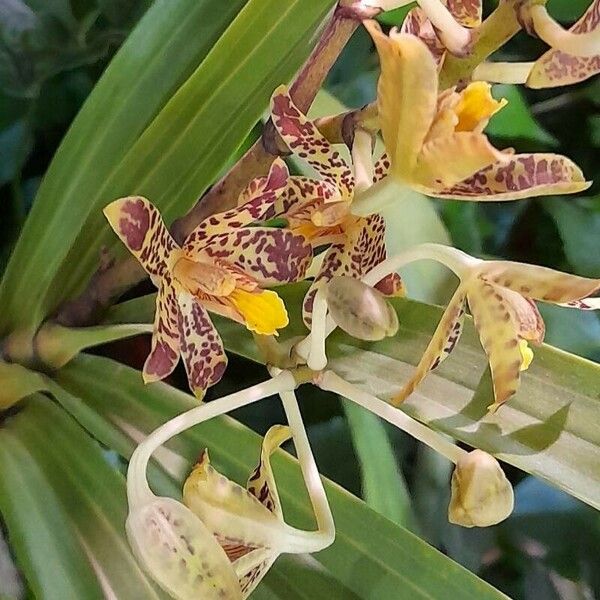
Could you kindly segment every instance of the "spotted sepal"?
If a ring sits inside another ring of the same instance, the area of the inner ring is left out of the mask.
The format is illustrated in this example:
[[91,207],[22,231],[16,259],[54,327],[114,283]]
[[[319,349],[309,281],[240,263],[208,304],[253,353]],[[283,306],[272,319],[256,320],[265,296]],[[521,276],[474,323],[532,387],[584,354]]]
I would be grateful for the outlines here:
[[436,368],[452,351],[460,339],[463,327],[465,308],[465,299],[466,293],[464,288],[459,287],[450,301],[438,325],[413,374],[393,400],[393,404],[398,405],[410,396],[430,371]]
[[275,425],[270,428],[265,435],[261,450],[260,462],[248,479],[247,486],[248,491],[258,499],[263,505],[280,518],[283,519],[283,515],[272,468],[270,462],[270,456],[276,450],[285,442],[291,438],[291,432],[288,426]]
[[188,379],[188,383],[192,391],[199,399],[203,398],[207,388],[218,382],[224,374],[227,364],[227,359],[220,336],[213,324],[206,310],[197,300],[187,293],[180,293],[178,299],[180,312],[179,329],[181,344],[180,349]]
[[179,360],[181,347],[179,326],[180,316],[177,293],[171,282],[170,274],[166,274],[159,284],[156,302],[155,315],[150,353],[145,362],[142,373],[144,382],[149,383],[164,379],[174,370]]
[[125,245],[155,282],[169,270],[169,258],[172,252],[177,246],[167,229],[158,210],[147,199],[137,196],[132,196],[119,199],[106,206],[103,211],[111,226]]
[[144,568],[161,587],[173,597],[183,600],[195,600],[199,598],[207,600],[221,600],[225,598],[233,600],[243,600],[238,578],[226,554],[208,528],[184,505],[171,498],[157,498],[152,502],[145,505],[129,514],[126,524],[127,534],[134,554]]
[[312,246],[304,236],[294,234],[291,230],[264,227],[240,228],[239,229],[211,236],[194,254],[195,259],[205,259],[211,262],[220,261],[233,265],[260,285],[269,286],[302,280],[312,260]]
[[[536,61],[529,74],[526,85],[532,88],[558,87],[580,82],[600,73],[600,51],[596,56],[584,57],[578,57],[552,48],[544,54]],[[587,33],[600,28],[600,0],[594,0],[582,17],[570,30],[574,34]]]
[[293,153],[309,163],[322,178],[340,194],[339,200],[351,200],[354,188],[354,177],[351,169],[339,153],[319,131],[315,125],[295,106],[285,86],[280,86],[273,94],[271,102],[271,115],[277,131]]
[[485,270],[485,278],[497,285],[507,288],[525,297],[545,302],[557,304],[585,310],[592,310],[600,308],[600,279],[592,279],[561,272],[545,267],[509,261],[491,261],[486,263]]
[[272,164],[268,176],[254,179],[248,185],[240,195],[241,201],[236,208],[210,216],[200,223],[189,235],[186,239],[183,246],[186,252],[191,255],[201,251],[204,242],[212,236],[224,233],[244,227],[254,222],[259,222],[274,217],[276,209],[276,202],[287,186],[289,172],[284,161],[278,158]]
[[586,181],[580,169],[566,157],[555,154],[538,153],[540,154],[520,154],[511,156],[507,162],[493,164],[481,170],[462,182],[441,191],[429,190],[428,194],[436,197],[461,200],[490,201],[512,200],[530,197],[575,193],[587,189],[591,183]]

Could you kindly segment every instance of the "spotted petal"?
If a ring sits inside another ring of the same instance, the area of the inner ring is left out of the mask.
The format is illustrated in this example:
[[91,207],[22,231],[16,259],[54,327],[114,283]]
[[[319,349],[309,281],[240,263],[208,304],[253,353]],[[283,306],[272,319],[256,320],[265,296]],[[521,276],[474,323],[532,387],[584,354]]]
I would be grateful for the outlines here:
[[[385,221],[380,215],[375,214],[365,218],[357,219],[356,223],[346,229],[344,241],[332,244],[327,251],[320,269],[303,302],[303,314],[304,322],[309,326],[311,322],[312,307],[317,290],[335,276],[343,275],[355,278],[361,278],[365,275],[375,266],[386,258],[385,238]],[[396,295],[401,293],[402,287],[398,276],[385,277],[380,283],[384,283],[384,289],[380,288],[379,284],[375,285],[383,294]]]
[[[600,72],[600,54],[588,57],[579,57],[552,48],[537,60],[529,74],[526,85],[532,88],[538,88],[557,87],[577,83],[585,80]],[[578,34],[592,32],[600,26],[600,0],[594,0],[582,17],[569,31]]]
[[581,277],[565,273],[544,267],[509,261],[490,261],[485,264],[485,278],[496,285],[508,288],[526,297],[546,302],[565,305],[583,309],[591,309],[600,308],[600,299],[596,297],[600,294],[600,280]]
[[463,131],[442,137],[438,137],[426,143],[419,154],[414,175],[414,181],[428,189],[436,190],[453,186],[492,164],[505,164],[508,160],[508,156],[495,149],[483,134]]
[[238,600],[243,598],[238,579],[225,553],[206,526],[185,506],[171,498],[157,498],[151,503],[143,506],[130,514],[126,524],[128,537],[135,555],[148,573],[171,595],[182,600],[194,600],[200,598],[208,600],[219,600],[223,598]]
[[209,217],[198,225],[185,240],[184,246],[188,248],[198,247],[206,239],[213,235],[240,228],[254,222],[268,219],[274,216],[276,201],[286,188],[289,175],[289,171],[283,160],[276,158],[271,167],[268,176],[253,179],[241,194],[238,207]]
[[373,183],[376,183],[382,179],[387,176],[390,169],[390,160],[387,153],[383,153],[379,159],[375,162],[374,166],[373,179]]
[[280,86],[275,92],[271,101],[271,115],[277,131],[293,153],[307,161],[327,183],[337,190],[343,200],[350,200],[353,194],[354,186],[354,178],[351,169],[339,153],[319,131],[315,125],[295,106],[285,86]]
[[412,376],[399,393],[393,399],[393,404],[398,405],[411,395],[430,370],[435,369],[452,351],[460,339],[464,320],[465,288],[459,287],[450,301],[437,327]]
[[472,28],[477,27],[481,24],[482,16],[482,0],[447,0],[446,3],[450,12],[457,21],[463,26]]
[[206,258],[212,262],[216,260],[226,262],[238,268],[261,285],[268,286],[302,280],[312,260],[312,247],[303,235],[294,235],[290,230],[260,227],[251,227],[232,231],[212,236],[201,243],[186,245],[184,250],[196,259]]
[[170,254],[177,246],[164,224],[160,213],[147,199],[137,196],[132,196],[119,199],[106,206],[103,211],[111,226],[129,250],[137,259],[150,276],[161,278],[168,269],[168,262]]
[[218,382],[223,375],[227,364],[227,359],[220,336],[211,321],[206,311],[199,302],[187,293],[180,293],[178,300],[180,311],[180,319],[179,324],[181,340],[181,353],[184,363],[190,388],[197,397],[202,399],[207,388]]
[[590,185],[585,179],[580,169],[566,157],[554,154],[537,153],[512,155],[507,162],[490,165],[461,182],[444,190],[428,192],[429,195],[449,199],[501,201],[540,196],[575,193],[587,189]]
[[180,317],[176,291],[171,282],[170,275],[166,274],[159,286],[156,301],[155,317],[153,329],[151,351],[145,362],[142,373],[144,382],[148,383],[164,379],[174,370],[179,360],[180,352],[180,336],[179,325]]
[[389,37],[383,34],[378,24],[374,22],[366,22],[366,26],[375,42],[380,58],[381,73],[378,84],[378,106],[380,125],[386,149],[390,159],[392,174],[405,181],[409,181],[417,162],[417,158],[436,113],[438,86],[437,64],[427,46],[420,40],[412,35],[392,33]]
[[533,303],[513,304],[515,293],[478,278],[470,282],[467,297],[468,303],[485,352],[488,357],[493,383],[495,402],[490,408],[495,409],[508,400],[516,393],[520,382],[520,373],[524,364],[524,357],[521,350],[520,340],[530,335],[534,342],[539,342],[543,333],[543,325],[540,325],[541,319]]
[[422,40],[428,47],[434,58],[438,67],[441,65],[447,49],[439,39],[431,22],[425,13],[419,6],[410,10],[407,14],[400,29],[401,33],[410,34],[415,36]]
[[247,483],[247,489],[253,495],[267,508],[274,514],[283,519],[283,515],[272,468],[270,462],[270,457],[273,452],[280,447],[283,443],[291,438],[291,432],[288,426],[274,425],[266,433],[262,444],[260,462],[254,471],[250,476]]

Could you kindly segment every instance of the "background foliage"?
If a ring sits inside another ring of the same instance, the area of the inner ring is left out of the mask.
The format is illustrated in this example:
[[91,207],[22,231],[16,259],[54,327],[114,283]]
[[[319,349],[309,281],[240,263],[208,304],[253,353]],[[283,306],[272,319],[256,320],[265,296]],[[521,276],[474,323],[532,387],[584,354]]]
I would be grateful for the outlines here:
[[[520,599],[591,598],[600,594],[600,523],[598,514],[565,494],[512,467],[508,472],[517,489],[516,514],[503,524],[485,531],[469,531],[447,524],[444,513],[447,504],[449,465],[426,449],[371,416],[312,390],[303,392],[303,408],[321,471],[328,477],[364,499],[375,511],[415,532],[507,594]],[[0,0],[0,264],[4,267],[50,161],[77,112],[123,40],[152,0]],[[600,180],[582,197],[533,200],[504,204],[437,203],[437,210],[457,247],[478,256],[498,256],[550,266],[592,277],[600,277]],[[510,99],[507,108],[493,120],[489,130],[499,145],[524,150],[558,151],[574,158],[590,179],[600,179],[600,83],[597,79],[571,88],[541,91],[499,85],[494,92]],[[359,28],[328,79],[327,90],[345,105],[358,106],[373,99],[378,63],[367,34]],[[543,307],[550,343],[596,361],[600,360],[600,320],[596,314]],[[30,402],[36,418],[21,438],[3,430],[0,458],[18,486],[19,457],[26,463],[28,443],[35,451],[37,438],[46,434],[65,441],[75,425],[36,398]],[[214,397],[256,381],[263,375],[248,361],[232,354],[226,379],[211,392]],[[40,590],[28,590],[12,567],[10,557],[0,535],[0,597],[20,597]],[[100,353],[139,368],[147,352],[147,339],[140,338],[99,349]],[[240,411],[234,416],[262,434],[271,423],[283,418],[277,407],[263,405]],[[543,46],[527,36],[518,36],[498,60],[528,60],[542,52]],[[42,508],[34,496],[20,508],[33,519],[41,509],[61,520],[60,491],[47,490]],[[568,24],[587,6],[587,0],[550,0],[549,10]],[[80,557],[67,543],[64,554],[46,565],[47,570],[63,565],[78,573]],[[72,408],[80,376],[76,363],[63,374],[64,387],[74,396],[62,398]],[[299,573],[291,560],[269,577],[271,582],[286,572]],[[52,538],[45,538],[44,519],[39,520],[40,539],[52,557]],[[74,526],[84,528],[86,512],[95,506],[84,502]],[[102,443],[110,443],[100,422],[89,426]],[[185,389],[185,380],[178,370],[170,382]],[[120,518],[117,511],[106,529],[113,535]],[[79,482],[86,493],[97,493],[91,482]],[[107,458],[121,469],[121,459],[112,451]],[[316,109],[325,112],[328,99],[322,96]],[[73,447],[85,453],[87,437]],[[399,22],[400,14],[385,16],[388,23]],[[424,290],[420,296],[435,300],[432,290]],[[0,481],[0,498],[9,494]],[[112,511],[110,496],[101,500]],[[349,597],[349,590],[340,590],[339,597]],[[411,213],[396,216],[410,222]],[[99,557],[104,553],[87,541]],[[42,468],[44,455],[36,449]],[[54,423],[52,432],[46,429],[49,420]],[[76,408],[85,416],[86,406]],[[246,143],[257,135],[256,127]]]

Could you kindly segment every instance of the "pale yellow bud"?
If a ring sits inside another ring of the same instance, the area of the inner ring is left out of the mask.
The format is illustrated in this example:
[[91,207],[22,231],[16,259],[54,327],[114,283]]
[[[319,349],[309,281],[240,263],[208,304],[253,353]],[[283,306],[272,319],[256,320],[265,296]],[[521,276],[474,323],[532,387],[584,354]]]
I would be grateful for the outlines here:
[[513,489],[496,459],[484,451],[477,449],[459,458],[451,480],[451,499],[448,511],[448,517],[450,522],[467,527],[484,527],[494,525],[507,518],[512,513],[514,502]]
[[327,303],[331,317],[339,327],[352,336],[362,340],[375,341],[395,334],[398,329],[398,321],[396,313],[383,294],[359,280],[343,276],[333,277],[327,288]]

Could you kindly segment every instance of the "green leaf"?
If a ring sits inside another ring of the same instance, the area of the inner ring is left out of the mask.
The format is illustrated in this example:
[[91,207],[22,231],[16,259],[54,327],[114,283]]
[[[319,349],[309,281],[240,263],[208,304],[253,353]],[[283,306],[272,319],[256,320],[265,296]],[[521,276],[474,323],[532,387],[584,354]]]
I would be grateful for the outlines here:
[[506,106],[491,118],[486,130],[489,135],[504,138],[525,138],[546,146],[556,146],[558,142],[554,137],[541,127],[532,115],[529,107],[518,87],[514,85],[497,85],[493,88],[495,98],[504,98],[509,101]]
[[[375,599],[396,597],[399,590],[408,590],[416,598],[470,598],[480,600],[504,596],[426,544],[420,539],[371,510],[362,502],[331,482],[325,482],[337,527],[336,541],[331,548],[314,555],[316,561],[339,581],[335,590],[341,585],[350,588],[358,598]],[[133,424],[144,435],[173,416],[196,405],[195,399],[163,383],[144,386],[138,372],[107,359],[82,355],[57,373],[59,384],[110,422]],[[259,436],[228,417],[219,417],[187,431],[167,445],[168,455],[156,456],[158,463],[170,465],[174,454],[184,457],[191,462],[203,446],[211,449],[211,461],[227,476],[243,482],[255,464],[259,450]],[[313,528],[312,513],[296,461],[280,450],[273,461],[279,490],[288,520],[298,526]],[[266,594],[261,597],[308,598],[293,576],[290,581],[297,592],[295,596]],[[277,563],[273,569],[276,574],[280,573]]]
[[7,363],[0,360],[0,410],[6,409],[12,406],[21,399],[39,391],[47,390],[49,386],[40,373],[28,369],[16,363]]
[[412,512],[410,497],[404,477],[398,466],[385,426],[376,416],[362,408],[348,401],[344,401],[343,405],[345,414],[348,421],[356,453],[360,463],[362,479],[362,495],[367,505],[392,521],[402,526],[410,529],[414,529],[414,516]]
[[598,240],[600,236],[600,214],[588,209],[573,202],[559,199],[555,199],[544,203],[544,207],[552,217],[557,227],[563,243],[565,253],[570,263],[579,274],[590,277],[600,277],[600,255],[598,251]]
[[107,69],[70,129],[49,169],[0,287],[0,302],[5,309],[1,317],[1,329],[5,331],[11,326],[36,325],[45,314],[39,295],[46,290],[87,217],[103,205],[97,193],[110,172],[114,170],[127,152],[176,90],[189,76],[206,55],[223,30],[243,4],[243,0],[234,0],[225,7],[217,0],[158,0],[141,21]]
[[[600,508],[600,435],[595,425],[600,403],[600,365],[546,345],[536,348],[534,362],[523,375],[519,393],[494,415],[487,414],[487,407],[492,401],[491,381],[487,372],[487,362],[471,319],[467,319],[461,340],[451,355],[421,385],[419,389],[401,408],[409,415],[454,438],[492,453],[504,461],[544,479],[596,508]],[[328,340],[329,366],[350,381],[385,399],[399,390],[424,351],[442,314],[441,308],[409,300],[398,299],[393,301],[400,323],[399,333],[395,337],[374,343],[359,342],[338,331]],[[231,321],[213,317],[228,350],[260,363],[260,358],[250,335]],[[278,288],[290,315],[290,325],[282,334],[282,339],[306,333],[299,316],[301,303],[308,287],[305,283]],[[149,321],[154,313],[153,296],[116,306],[109,316],[110,322]]]
[[[18,307],[6,315],[11,324],[35,325],[61,301],[80,290],[97,267],[101,248],[113,248],[124,256],[125,250],[104,219],[100,209],[116,197],[133,194],[146,195],[159,207],[168,223],[189,208],[214,181],[222,167],[243,141],[261,115],[274,88],[291,77],[310,50],[310,38],[334,0],[320,0],[307,4],[299,0],[290,0],[283,9],[279,0],[250,0],[201,63],[143,132],[120,121],[105,125],[104,135],[113,135],[113,128],[121,127],[126,130],[114,155],[102,154],[103,162],[95,161],[93,170],[87,156],[69,164],[58,152],[54,165],[55,171],[47,177],[15,254],[26,266],[20,265],[13,255],[3,288]],[[145,17],[113,63],[111,72],[120,82],[124,73],[140,86],[148,80],[139,77],[140,65],[133,72],[116,61],[126,61],[142,45],[151,61],[159,60],[163,69],[178,71],[179,58],[169,60],[162,49],[136,38],[151,34],[155,43],[173,36],[179,46],[189,43],[188,35],[171,28],[152,29],[165,10],[171,12],[171,2],[159,3]],[[197,26],[211,24],[210,33],[221,27],[224,19],[221,3],[207,1],[199,4],[194,0],[193,5],[205,8],[196,12]],[[158,109],[157,95],[163,104],[180,80],[171,76],[169,89],[161,85],[159,95],[151,89],[147,91]],[[91,181],[84,176],[68,182],[73,163],[78,165],[77,174],[94,172]],[[83,110],[83,115],[101,116],[105,108],[99,104],[92,110]],[[36,235],[36,242],[29,245],[27,256],[23,247],[29,235]],[[86,136],[81,127],[76,140],[94,139],[95,131]],[[138,92],[129,106],[133,110],[142,99]],[[190,9],[190,1],[178,0]],[[180,18],[188,23],[190,18],[187,14]],[[228,16],[234,5],[228,3]]]

